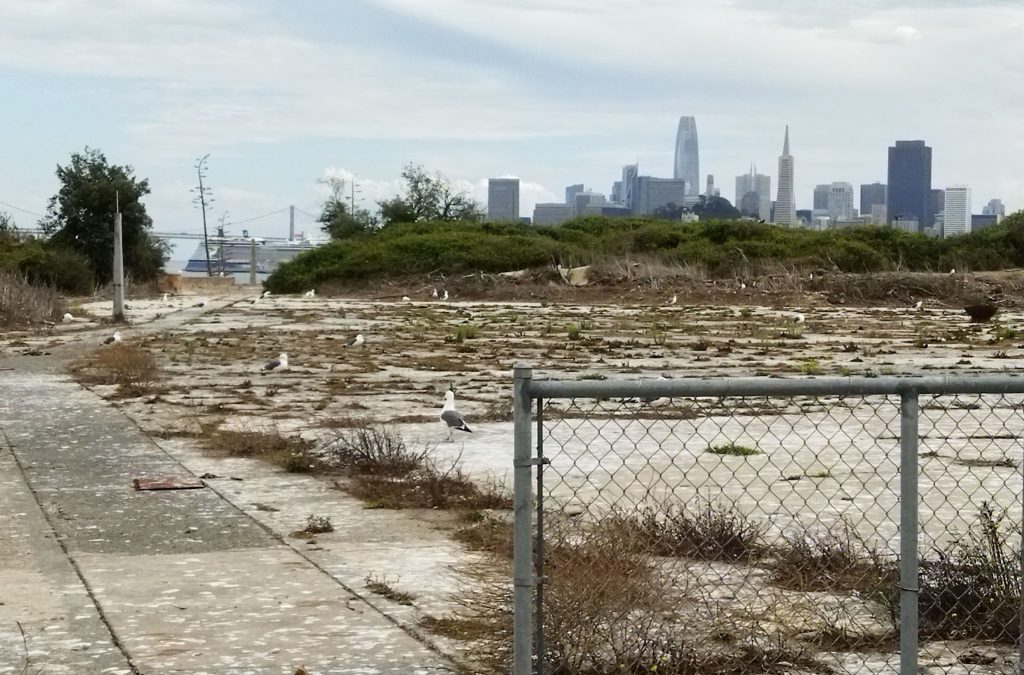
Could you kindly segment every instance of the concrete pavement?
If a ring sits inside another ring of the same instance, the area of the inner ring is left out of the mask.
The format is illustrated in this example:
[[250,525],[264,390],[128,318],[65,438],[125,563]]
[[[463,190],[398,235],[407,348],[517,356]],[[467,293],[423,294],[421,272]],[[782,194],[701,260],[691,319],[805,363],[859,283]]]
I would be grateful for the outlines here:
[[[61,375],[56,358],[5,360],[0,375],[0,551],[0,672],[22,672],[27,649],[29,672],[64,673],[291,673],[302,663],[312,673],[452,673],[453,666],[279,540],[211,489],[142,492],[134,490],[131,479],[142,476],[194,477],[114,407]],[[24,643],[16,622],[25,629]]]

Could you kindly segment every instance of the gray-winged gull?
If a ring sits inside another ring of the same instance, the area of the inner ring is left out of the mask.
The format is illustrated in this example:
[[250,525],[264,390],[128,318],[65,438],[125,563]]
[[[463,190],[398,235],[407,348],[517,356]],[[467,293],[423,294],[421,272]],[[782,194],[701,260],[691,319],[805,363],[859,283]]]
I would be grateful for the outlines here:
[[467,425],[460,413],[455,408],[455,401],[454,392],[450,390],[445,392],[444,403],[442,412],[440,416],[440,420],[445,423],[449,431],[449,442],[452,438],[452,431],[457,430],[472,433],[472,431]]
[[311,298],[315,297],[316,293],[315,289],[311,289],[305,293],[304,296],[306,298]]
[[103,345],[108,345],[112,344],[116,342],[121,342],[122,338],[119,331],[115,331],[112,335],[107,337],[103,342]]
[[348,338],[345,343],[346,347],[358,347],[364,344],[365,340],[363,334],[357,334]]
[[72,314],[68,312],[65,312],[62,318],[63,323],[64,322],[69,322],[74,320],[74,318]]
[[275,359],[273,359],[264,365],[261,370],[261,375],[264,375],[269,372],[278,372],[287,370],[289,366],[287,353],[282,353]]

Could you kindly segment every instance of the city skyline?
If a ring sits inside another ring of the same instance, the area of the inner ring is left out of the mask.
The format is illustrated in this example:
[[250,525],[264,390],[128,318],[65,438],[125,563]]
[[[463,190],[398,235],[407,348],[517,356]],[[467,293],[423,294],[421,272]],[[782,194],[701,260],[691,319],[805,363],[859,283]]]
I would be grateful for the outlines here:
[[[209,182],[217,199],[213,216],[229,213],[229,222],[280,210],[292,203],[314,214],[328,191],[317,179],[357,175],[356,203],[368,206],[397,192],[401,168],[411,162],[442,173],[485,204],[489,176],[520,176],[522,214],[538,202],[559,202],[565,186],[577,182],[606,193],[624,163],[638,162],[643,175],[673,176],[674,136],[681,113],[700,122],[700,187],[709,172],[727,181],[755,162],[776,180],[777,130],[790,123],[797,143],[796,207],[809,207],[814,184],[844,181],[856,185],[887,181],[885,149],[897,139],[923,138],[935,149],[933,186],[969,184],[977,205],[998,197],[1010,212],[1024,208],[1024,178],[1017,169],[1024,115],[1015,64],[1024,61],[1019,35],[1024,9],[1018,2],[963,0],[830,3],[808,13],[806,0],[771,2],[711,0],[694,7],[655,2],[641,11],[622,0],[523,2],[375,0],[297,5],[282,0],[144,3],[125,13],[108,1],[41,0],[0,5],[0,82],[13,104],[0,110],[0,200],[41,214],[58,186],[53,169],[88,144],[149,179],[154,192],[145,201],[159,229],[196,231],[202,226],[189,196],[195,158],[211,153]],[[964,81],[964,94],[939,107],[925,97],[906,97],[906,81],[926,89]],[[836,101],[856,101],[853,129],[835,113]],[[281,232],[281,216],[251,223],[253,233]],[[37,218],[0,205],[24,226]],[[688,41],[674,40],[679,25],[687,25]]]

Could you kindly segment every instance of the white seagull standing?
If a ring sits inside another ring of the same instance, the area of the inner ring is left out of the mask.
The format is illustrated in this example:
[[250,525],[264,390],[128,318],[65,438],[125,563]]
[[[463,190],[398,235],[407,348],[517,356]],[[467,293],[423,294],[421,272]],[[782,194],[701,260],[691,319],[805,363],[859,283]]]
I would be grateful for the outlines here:
[[261,370],[261,375],[264,375],[269,372],[278,372],[287,370],[289,366],[287,353],[282,353],[276,358],[266,363]]
[[458,430],[470,433],[473,433],[460,414],[455,408],[454,392],[450,390],[445,392],[444,403],[442,412],[440,416],[440,420],[445,423],[449,431],[448,441],[452,441],[452,434],[454,430]]
[[109,336],[104,340],[103,345],[108,345],[112,344],[116,342],[121,342],[122,340],[121,334],[116,330],[111,336]]
[[923,305],[923,300],[919,300],[911,307],[912,311],[917,311],[922,309]]
[[271,296],[271,292],[269,290],[265,290],[261,295],[260,297],[265,299]]
[[670,299],[668,303],[670,305],[675,305],[677,302],[677,296],[675,293]]
[[64,322],[70,322],[74,320],[74,318],[72,314],[68,312],[67,312],[63,315],[62,320]]
[[315,289],[311,289],[305,293],[304,296],[306,298],[311,298],[315,297],[316,293]]
[[800,313],[796,313],[794,317],[793,316],[793,321],[796,323],[801,324],[805,322],[805,318],[804,314]]
[[445,289],[441,298],[442,301],[447,301],[449,298],[449,294],[447,290],[448,289]]
[[364,344],[365,340],[363,334],[357,334],[347,339],[345,343],[346,347],[358,347]]
[[436,287],[432,289],[431,297],[436,299],[437,298],[439,297]]
[[411,301],[409,297],[410,296],[403,296],[402,299],[403,302],[409,302]]
[[164,292],[162,298],[162,304],[166,307],[169,303],[169,297],[168,293]]

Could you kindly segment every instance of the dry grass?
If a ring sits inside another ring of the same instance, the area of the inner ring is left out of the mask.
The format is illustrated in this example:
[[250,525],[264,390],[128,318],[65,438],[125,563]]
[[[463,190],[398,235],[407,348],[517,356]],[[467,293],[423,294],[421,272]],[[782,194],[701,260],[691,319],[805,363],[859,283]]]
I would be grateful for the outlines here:
[[614,513],[608,519],[608,526],[619,532],[620,539],[637,550],[650,555],[678,557],[711,561],[749,561],[761,557],[766,549],[762,539],[765,526],[754,521],[738,510],[706,501],[696,509],[672,504],[644,508],[637,513]]
[[879,565],[880,555],[870,549],[848,523],[844,522],[841,528],[835,528],[825,531],[804,531],[786,536],[783,544],[774,550],[776,559],[772,567],[772,583],[783,588],[807,592],[820,591],[843,592],[855,591],[863,593],[874,594],[893,581],[887,568]]
[[407,592],[397,590],[385,577],[379,578],[375,576],[367,576],[365,580],[366,588],[372,593],[378,595],[398,604],[412,607],[415,596]]
[[304,473],[320,471],[325,468],[321,460],[310,454],[312,444],[299,438],[284,436],[276,432],[252,431],[240,431],[216,428],[209,425],[204,425],[200,437],[206,449],[217,454],[235,457],[249,457],[256,458],[293,473]]
[[511,509],[511,499],[504,488],[496,483],[477,484],[462,470],[459,460],[441,461],[425,459],[420,467],[403,476],[392,476],[376,474],[355,474],[346,489],[354,496],[361,499],[371,508],[399,509],[412,508],[447,509]]
[[410,449],[400,434],[392,428],[354,427],[339,433],[326,447],[328,460],[334,465],[361,476],[404,477],[424,465],[429,449],[415,450]]
[[464,544],[471,550],[485,552],[506,559],[511,559],[513,552],[513,530],[512,525],[508,520],[495,515],[477,511],[471,511],[464,515],[463,520],[467,524],[455,530],[452,534],[452,538]]
[[41,324],[45,321],[59,321],[65,311],[65,306],[58,292],[53,287],[32,285],[24,276],[0,272],[0,329],[8,330]]
[[150,392],[163,375],[153,354],[147,350],[136,345],[119,342],[98,349],[74,361],[69,367],[69,371],[76,380],[84,384],[117,385],[122,396],[141,396]]

